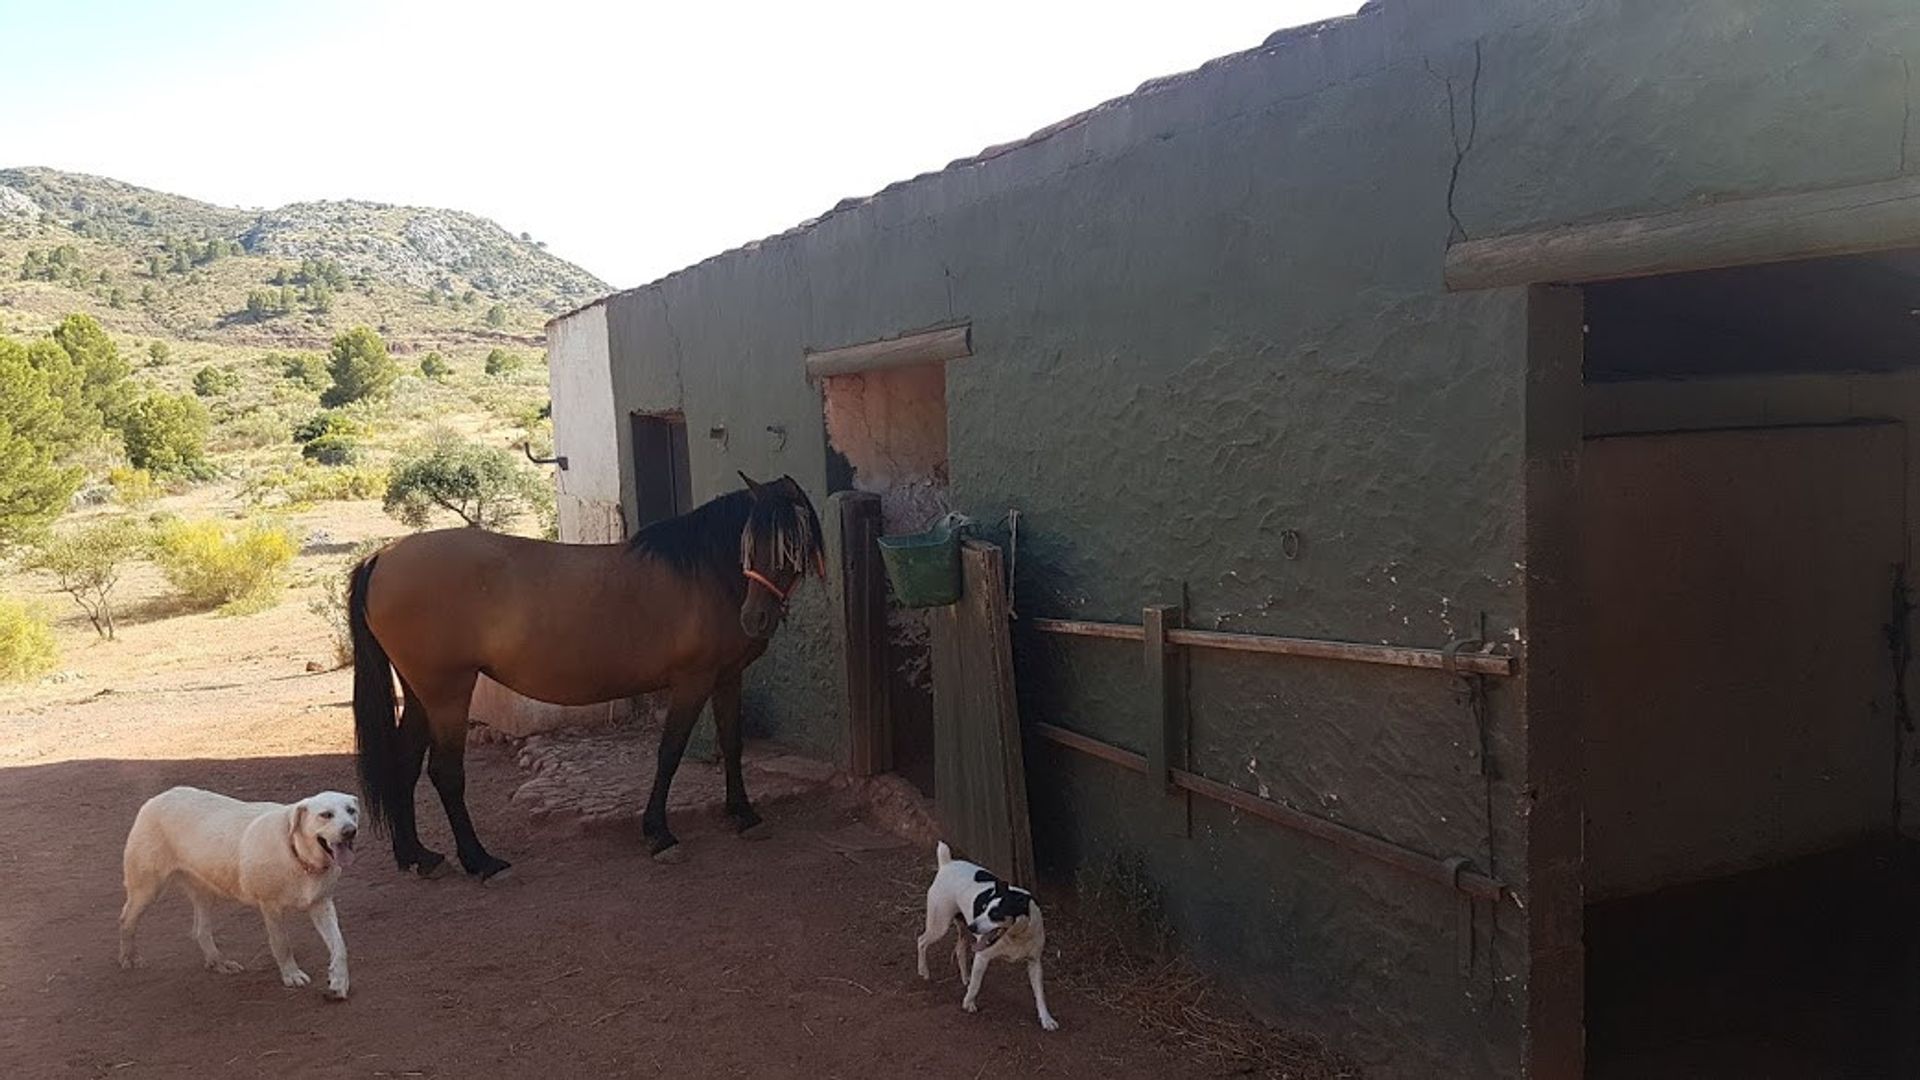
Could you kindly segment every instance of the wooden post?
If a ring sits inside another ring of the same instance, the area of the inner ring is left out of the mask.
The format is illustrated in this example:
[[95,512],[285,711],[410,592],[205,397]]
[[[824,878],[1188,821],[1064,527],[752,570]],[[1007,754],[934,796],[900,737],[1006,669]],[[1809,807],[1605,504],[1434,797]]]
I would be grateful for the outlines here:
[[856,776],[873,776],[892,768],[892,733],[886,693],[887,637],[885,585],[876,542],[881,530],[880,499],[867,493],[851,493],[840,497],[842,552],[842,600],[846,635],[844,660],[849,713],[849,771]]
[[1191,836],[1191,794],[1175,785],[1174,772],[1188,768],[1188,738],[1189,720],[1186,709],[1186,651],[1170,641],[1169,634],[1184,625],[1184,609],[1176,604],[1146,607],[1143,612],[1144,666],[1148,686],[1147,697],[1157,721],[1148,738],[1148,779],[1156,794],[1174,796],[1179,800],[1178,813],[1171,830],[1177,835]]

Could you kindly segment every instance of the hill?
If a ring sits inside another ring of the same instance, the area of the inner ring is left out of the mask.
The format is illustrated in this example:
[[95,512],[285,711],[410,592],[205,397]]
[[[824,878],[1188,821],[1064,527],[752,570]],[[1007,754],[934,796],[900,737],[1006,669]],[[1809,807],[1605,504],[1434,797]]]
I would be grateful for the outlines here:
[[319,347],[343,326],[376,325],[401,352],[505,341],[533,344],[546,317],[610,290],[603,281],[482,217],[457,211],[352,201],[306,202],[263,211],[224,207],[103,178],[39,168],[0,169],[0,332],[31,333],[45,329],[71,310],[88,311],[115,333],[232,346]]

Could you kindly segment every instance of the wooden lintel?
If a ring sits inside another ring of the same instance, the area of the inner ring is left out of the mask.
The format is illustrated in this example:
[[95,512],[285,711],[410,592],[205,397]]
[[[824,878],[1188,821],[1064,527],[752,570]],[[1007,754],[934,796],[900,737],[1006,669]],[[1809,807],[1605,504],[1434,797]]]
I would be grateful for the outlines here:
[[1574,284],[1792,260],[1839,256],[1920,247],[1920,175],[1840,188],[1753,197],[1646,216],[1458,242],[1447,250],[1444,281],[1450,292],[1540,284]]
[[824,350],[807,350],[804,361],[808,378],[815,379],[909,366],[946,362],[972,356],[970,323],[887,339]]

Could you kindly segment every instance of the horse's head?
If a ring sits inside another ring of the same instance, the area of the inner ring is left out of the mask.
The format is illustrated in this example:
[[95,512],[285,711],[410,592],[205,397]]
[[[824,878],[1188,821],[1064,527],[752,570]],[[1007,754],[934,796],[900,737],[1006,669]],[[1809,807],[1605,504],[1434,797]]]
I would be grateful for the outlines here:
[[751,637],[761,640],[770,636],[784,617],[787,598],[810,571],[825,578],[825,562],[819,520],[805,492],[789,475],[763,485],[742,474],[753,501],[741,539],[741,569],[747,583],[746,596],[740,611],[741,629]]

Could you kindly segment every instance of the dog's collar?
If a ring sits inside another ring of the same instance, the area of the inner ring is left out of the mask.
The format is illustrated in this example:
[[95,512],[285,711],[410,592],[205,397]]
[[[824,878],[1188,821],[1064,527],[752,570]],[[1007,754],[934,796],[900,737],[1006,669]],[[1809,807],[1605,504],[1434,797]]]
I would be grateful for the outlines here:
[[296,840],[290,837],[289,842],[290,849],[296,861],[307,874],[318,877],[325,875],[331,866],[321,866],[317,867],[308,862],[299,851]]

